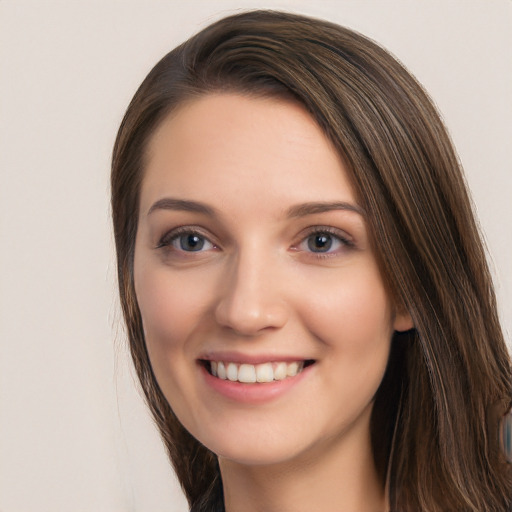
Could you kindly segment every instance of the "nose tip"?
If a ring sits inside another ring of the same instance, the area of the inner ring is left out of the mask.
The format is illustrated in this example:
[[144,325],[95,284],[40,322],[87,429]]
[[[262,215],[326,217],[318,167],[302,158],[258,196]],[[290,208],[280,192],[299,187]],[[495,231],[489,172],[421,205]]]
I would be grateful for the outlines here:
[[231,279],[225,280],[222,295],[216,307],[215,314],[218,324],[230,329],[241,335],[250,336],[271,329],[279,329],[285,325],[288,317],[287,307],[283,296],[279,290],[279,284],[270,274],[268,265],[259,271],[255,265],[247,265],[245,271],[240,265],[232,274]]
[[232,330],[242,335],[255,335],[265,330],[281,328],[285,323],[285,319],[284,308],[277,305],[264,304],[253,301],[250,304],[242,300],[238,301],[224,301],[220,302],[216,310],[216,317],[219,324]]

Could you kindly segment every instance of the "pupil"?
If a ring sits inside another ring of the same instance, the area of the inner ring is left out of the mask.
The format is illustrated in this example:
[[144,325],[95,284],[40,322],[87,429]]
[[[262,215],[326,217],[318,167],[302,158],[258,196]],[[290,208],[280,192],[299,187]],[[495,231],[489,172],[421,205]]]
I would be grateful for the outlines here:
[[196,235],[190,234],[192,235],[187,235],[182,237],[180,243],[182,250],[191,251],[197,251],[201,250],[204,244],[204,240],[200,237]]
[[308,242],[308,246],[311,251],[316,252],[326,252],[331,248],[332,244],[332,236],[325,234],[319,234],[310,238]]

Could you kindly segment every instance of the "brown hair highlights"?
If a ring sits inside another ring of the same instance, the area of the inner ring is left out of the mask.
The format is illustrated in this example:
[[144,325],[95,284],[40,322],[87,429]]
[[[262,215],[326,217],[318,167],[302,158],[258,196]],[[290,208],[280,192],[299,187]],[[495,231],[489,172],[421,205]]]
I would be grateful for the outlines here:
[[376,466],[388,487],[392,511],[508,511],[512,501],[512,476],[499,447],[498,422],[512,402],[510,361],[499,323],[491,279],[459,163],[443,123],[424,90],[397,60],[375,43],[354,31],[323,21],[282,12],[256,11],[233,15],[214,23],[165,56],[148,75],[133,98],[120,127],[112,158],[112,204],[121,301],[134,363],[146,397],[192,509],[210,510],[223,497],[216,457],[183,429],[160,391],[149,362],[133,281],[133,257],[146,144],[157,126],[170,111],[185,100],[214,91],[234,91],[247,94],[294,98],[305,106],[336,147],[348,167],[362,206],[368,212],[368,225],[382,273],[394,298],[413,315],[415,330],[395,336],[387,371],[376,397],[372,419],[372,437]]

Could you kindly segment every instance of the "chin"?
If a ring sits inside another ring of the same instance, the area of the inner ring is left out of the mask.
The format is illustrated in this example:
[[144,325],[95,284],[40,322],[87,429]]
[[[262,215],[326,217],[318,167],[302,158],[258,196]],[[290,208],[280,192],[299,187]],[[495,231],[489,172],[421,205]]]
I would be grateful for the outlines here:
[[232,425],[224,425],[221,432],[216,431],[202,432],[203,436],[198,434],[197,439],[221,459],[228,460],[238,464],[247,465],[271,465],[285,463],[295,459],[308,449],[311,443],[311,439],[304,439],[304,436],[294,436],[289,433],[283,434],[282,429],[274,425],[269,425],[265,428],[255,425],[237,429]]
[[253,442],[251,446],[224,447],[215,452],[219,459],[225,460],[237,464],[247,466],[267,466],[285,464],[298,460],[303,452],[308,450],[300,450],[297,445],[292,447],[284,446],[275,449],[266,445],[259,446]]

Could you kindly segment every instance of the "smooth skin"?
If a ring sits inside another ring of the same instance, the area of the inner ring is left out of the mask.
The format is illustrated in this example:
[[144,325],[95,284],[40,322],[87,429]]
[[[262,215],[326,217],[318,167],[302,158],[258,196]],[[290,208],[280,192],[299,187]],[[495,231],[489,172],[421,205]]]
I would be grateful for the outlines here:
[[[158,128],[149,143],[140,201],[140,212],[134,263],[135,287],[151,363],[161,389],[181,422],[198,440],[219,456],[227,512],[296,512],[318,510],[325,512],[377,512],[387,510],[385,492],[376,475],[370,444],[369,423],[373,398],[385,371],[393,332],[412,328],[410,315],[396,310],[383,283],[367,231],[364,211],[360,208],[343,162],[317,124],[302,106],[288,101],[226,93],[204,95],[180,106]],[[315,360],[284,392],[256,404],[230,399],[208,385],[202,360],[206,357],[222,359],[226,357],[255,357],[271,361],[283,359]]]

